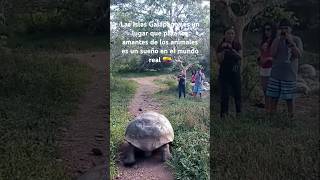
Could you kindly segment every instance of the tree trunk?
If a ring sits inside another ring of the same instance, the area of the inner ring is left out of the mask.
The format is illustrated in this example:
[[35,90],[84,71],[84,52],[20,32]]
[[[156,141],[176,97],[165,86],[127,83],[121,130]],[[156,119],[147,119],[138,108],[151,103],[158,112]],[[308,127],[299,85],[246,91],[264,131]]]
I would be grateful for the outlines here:
[[245,28],[248,23],[249,22],[246,22],[244,18],[236,18],[234,22],[233,22],[235,30],[236,38],[241,45],[242,49],[241,53],[242,61],[242,66],[247,64],[247,63],[243,57],[243,49],[246,49],[244,48],[243,37],[243,33]]
[[242,47],[243,45],[243,32],[247,23],[248,22],[245,22],[241,17],[241,19],[239,18],[238,17],[234,23],[233,22],[234,26],[236,35],[236,39],[238,40],[241,45]]

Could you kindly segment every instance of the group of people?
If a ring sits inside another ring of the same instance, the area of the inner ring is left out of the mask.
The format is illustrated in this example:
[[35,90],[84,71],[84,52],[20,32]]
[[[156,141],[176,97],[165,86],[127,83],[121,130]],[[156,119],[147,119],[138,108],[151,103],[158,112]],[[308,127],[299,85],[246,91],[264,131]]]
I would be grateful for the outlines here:
[[[205,78],[205,76],[203,70],[201,68],[196,71],[192,71],[191,79],[192,91],[192,96],[195,97],[199,94],[199,95],[201,99],[203,89],[203,85]],[[183,94],[184,99],[186,96],[186,72],[181,72],[178,76],[178,82],[179,100]]]
[[[292,27],[288,19],[282,19],[277,27],[271,23],[266,23],[263,28],[263,32],[262,39],[259,50],[260,52],[257,59],[259,67],[259,73],[261,81],[261,86],[264,92],[265,106],[267,112],[272,113],[276,111],[279,99],[286,100],[288,109],[289,116],[293,118],[294,112],[294,104],[298,66],[298,60],[302,55],[303,47],[301,39],[299,37],[292,34]],[[219,80],[221,99],[221,106],[220,115],[223,119],[228,113],[229,96],[231,95],[230,89],[232,90],[234,96],[237,116],[241,113],[241,79],[240,68],[242,56],[241,45],[235,38],[235,29],[232,27],[225,30],[223,40],[219,44],[216,50],[218,62],[220,65],[219,76]]]

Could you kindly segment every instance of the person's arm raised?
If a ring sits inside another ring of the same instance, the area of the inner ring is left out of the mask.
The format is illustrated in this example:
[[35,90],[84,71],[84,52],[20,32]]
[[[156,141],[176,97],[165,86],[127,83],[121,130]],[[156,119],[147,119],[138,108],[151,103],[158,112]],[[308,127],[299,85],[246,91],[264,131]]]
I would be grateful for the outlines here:
[[273,40],[271,47],[271,54],[273,58],[277,53],[278,51],[279,41],[280,43],[280,37],[277,37],[277,38]]
[[290,39],[289,42],[291,45],[291,47],[290,47],[295,57],[300,58],[301,58],[303,50],[303,45],[301,39],[297,37],[296,40],[296,42],[293,41],[293,38]]
[[238,51],[234,49],[232,49],[233,52],[240,58],[241,58],[242,50],[238,50]]
[[218,63],[221,64],[223,62],[224,56],[224,51],[220,51],[222,52],[216,52],[216,55]]

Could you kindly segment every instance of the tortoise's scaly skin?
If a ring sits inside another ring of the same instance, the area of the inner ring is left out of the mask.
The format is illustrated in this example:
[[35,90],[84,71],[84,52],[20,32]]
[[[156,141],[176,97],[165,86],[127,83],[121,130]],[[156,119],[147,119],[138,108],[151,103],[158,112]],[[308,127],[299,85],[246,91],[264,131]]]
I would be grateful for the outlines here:
[[160,114],[155,112],[150,111],[140,115],[130,122],[126,129],[125,138],[130,144],[141,150],[146,151],[152,151],[168,143],[173,141],[174,135],[173,129],[168,119],[164,116]]

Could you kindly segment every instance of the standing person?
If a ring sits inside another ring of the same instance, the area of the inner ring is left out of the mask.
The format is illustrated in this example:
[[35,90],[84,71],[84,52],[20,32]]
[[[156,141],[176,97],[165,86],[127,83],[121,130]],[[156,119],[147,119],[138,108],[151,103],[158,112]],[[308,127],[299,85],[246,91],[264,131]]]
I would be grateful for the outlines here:
[[235,101],[236,112],[238,116],[241,112],[241,79],[240,72],[241,50],[241,46],[239,42],[235,40],[235,31],[233,27],[227,29],[224,33],[224,37],[222,41],[216,49],[218,61],[220,65],[219,74],[219,79],[221,98],[221,104],[220,117],[223,118],[228,114],[229,105],[230,87],[233,92]]
[[201,99],[202,96],[202,87],[204,80],[204,76],[202,72],[201,73],[201,69],[200,69],[196,72],[195,79],[195,83],[193,91],[193,95],[195,98],[198,93]]
[[191,83],[195,83],[195,81],[196,71],[192,71],[191,79]]
[[301,58],[303,50],[303,46],[302,42],[300,38],[291,34],[292,31],[290,22],[286,19],[283,19],[280,23],[276,38],[273,42],[271,46],[271,52],[274,59],[272,67],[271,74],[267,89],[267,96],[271,97],[271,101],[270,112],[274,112],[277,110],[277,106],[279,99],[287,102],[288,113],[290,117],[294,117],[294,103],[296,87],[296,83],[298,67],[298,59]]
[[179,95],[179,99],[181,98],[182,92],[185,99],[185,89],[186,85],[185,81],[186,79],[184,74],[180,74],[178,77],[178,85]]
[[192,89],[191,87],[192,91],[192,96],[194,96],[193,90],[195,85],[195,81],[196,71],[192,71],[191,79],[191,83]]
[[259,72],[261,85],[264,95],[264,105],[262,104],[261,106],[266,108],[268,112],[270,108],[270,100],[271,99],[266,96],[266,91],[269,78],[271,74],[272,62],[271,45],[276,36],[276,29],[274,25],[270,23],[266,23],[263,28],[263,31],[262,40],[260,44],[260,55],[258,59],[259,68]]

